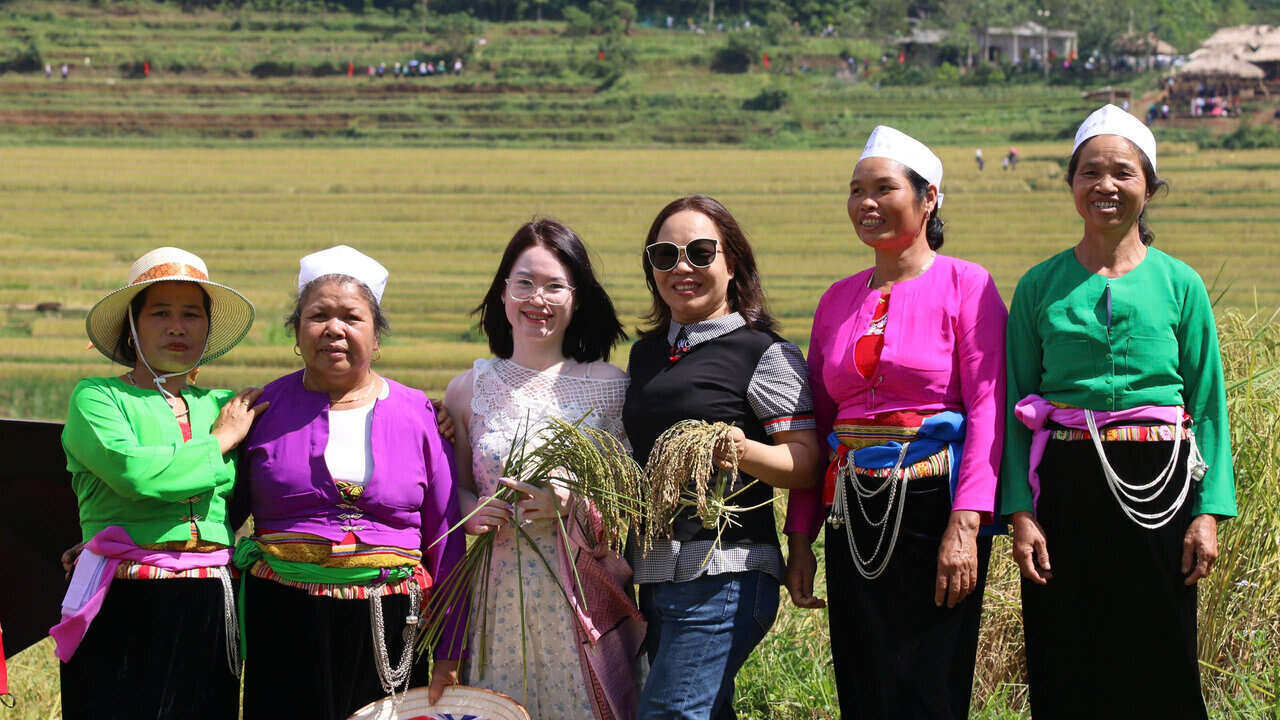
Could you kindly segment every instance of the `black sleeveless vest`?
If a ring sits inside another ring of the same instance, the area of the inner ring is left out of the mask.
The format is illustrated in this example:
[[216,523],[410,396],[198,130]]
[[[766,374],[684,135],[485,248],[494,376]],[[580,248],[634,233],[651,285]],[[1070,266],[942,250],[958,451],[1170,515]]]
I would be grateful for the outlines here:
[[[678,421],[689,419],[726,422],[740,427],[748,438],[767,444],[771,442],[749,404],[747,392],[752,376],[764,352],[781,338],[773,333],[744,326],[716,338],[696,344],[679,362],[671,362],[665,335],[641,339],[632,346],[629,368],[630,381],[623,412],[624,425],[637,462],[643,467],[658,436]],[[767,506],[736,516],[741,525],[726,529],[721,538],[723,543],[751,543],[778,546],[773,506]],[[715,531],[704,528],[690,508],[678,515],[673,524],[673,538],[682,542],[716,539]],[[772,498],[773,488],[761,481],[735,499],[733,503],[744,507],[758,505]],[[752,477],[741,471],[732,488],[737,490],[751,481]]]

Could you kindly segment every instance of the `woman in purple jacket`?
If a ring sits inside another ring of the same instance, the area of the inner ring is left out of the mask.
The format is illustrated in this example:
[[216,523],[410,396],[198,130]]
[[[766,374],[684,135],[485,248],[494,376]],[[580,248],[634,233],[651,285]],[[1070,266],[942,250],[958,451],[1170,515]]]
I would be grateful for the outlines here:
[[[439,434],[432,405],[423,393],[380,376],[372,367],[386,323],[379,305],[389,273],[379,263],[350,248],[339,246],[302,258],[297,306],[287,323],[293,328],[304,369],[268,384],[262,395],[274,399],[272,413],[261,416],[242,448],[242,478],[238,488],[254,517],[254,534],[238,544],[235,561],[245,575],[243,597],[246,650],[244,714],[245,719],[291,717],[343,719],[368,702],[426,681],[425,668],[413,664],[424,602],[434,580],[445,577],[463,554],[463,535],[453,534],[433,545],[459,518],[448,451]],[[431,700],[457,680],[458,648],[442,643],[430,670]],[[461,637],[465,608],[452,608],[444,637]]]

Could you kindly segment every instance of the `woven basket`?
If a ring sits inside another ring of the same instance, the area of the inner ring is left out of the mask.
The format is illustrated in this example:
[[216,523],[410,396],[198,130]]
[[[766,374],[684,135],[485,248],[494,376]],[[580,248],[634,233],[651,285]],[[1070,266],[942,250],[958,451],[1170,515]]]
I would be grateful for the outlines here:
[[524,708],[506,695],[479,688],[456,685],[447,688],[438,703],[431,705],[428,701],[428,687],[411,688],[395,702],[390,698],[385,698],[365,706],[352,715],[349,720],[530,720],[530,716]]

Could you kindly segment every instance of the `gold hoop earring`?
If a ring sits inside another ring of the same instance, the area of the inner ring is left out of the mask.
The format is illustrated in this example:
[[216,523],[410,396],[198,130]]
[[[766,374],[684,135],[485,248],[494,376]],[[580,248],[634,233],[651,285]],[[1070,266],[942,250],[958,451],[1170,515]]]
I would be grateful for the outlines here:
[[126,342],[128,347],[134,347],[134,341],[132,335],[128,337]]
[[381,358],[380,348],[375,350],[375,352],[372,361],[375,362],[379,361]]
[[296,344],[293,347],[293,351],[295,355],[296,356],[300,357],[301,355],[300,347]]

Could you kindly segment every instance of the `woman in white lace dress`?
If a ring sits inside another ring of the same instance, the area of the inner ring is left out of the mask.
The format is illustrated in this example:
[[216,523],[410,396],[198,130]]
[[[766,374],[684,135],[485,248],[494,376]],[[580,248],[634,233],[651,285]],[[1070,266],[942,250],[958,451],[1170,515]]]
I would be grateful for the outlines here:
[[[584,245],[571,229],[553,220],[539,219],[523,225],[511,239],[485,298],[476,310],[495,358],[481,359],[449,384],[445,401],[454,421],[462,514],[484,505],[466,524],[468,534],[497,532],[489,574],[488,607],[473,614],[466,683],[502,692],[523,703],[538,720],[633,719],[636,705],[636,663],[644,625],[630,597],[630,568],[602,542],[598,518],[587,503],[574,500],[566,489],[540,489],[505,478],[503,466],[518,428],[552,418],[584,422],[622,437],[621,411],[627,385],[625,373],[606,362],[611,348],[625,335],[609,298],[595,277]],[[488,500],[503,484],[517,490],[523,498],[513,507]],[[519,523],[556,573],[552,574],[522,536],[517,557],[515,522]],[[567,550],[556,515],[563,515],[572,550]],[[578,609],[570,609],[560,588],[573,594]],[[575,569],[582,582],[581,595],[573,578]]]

